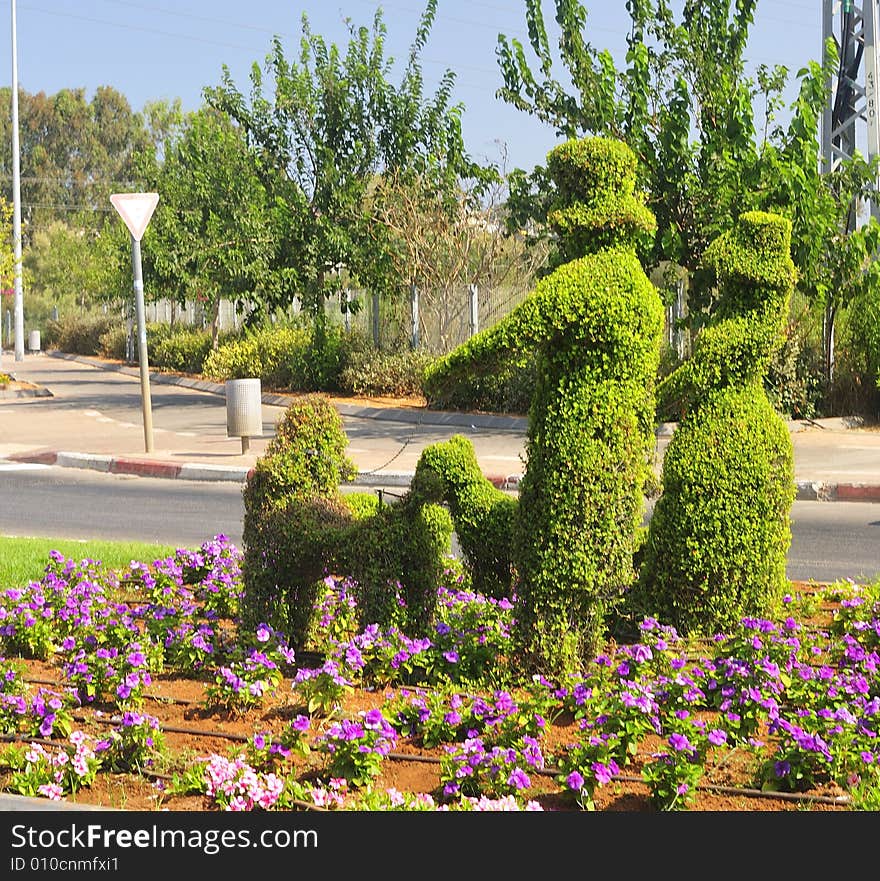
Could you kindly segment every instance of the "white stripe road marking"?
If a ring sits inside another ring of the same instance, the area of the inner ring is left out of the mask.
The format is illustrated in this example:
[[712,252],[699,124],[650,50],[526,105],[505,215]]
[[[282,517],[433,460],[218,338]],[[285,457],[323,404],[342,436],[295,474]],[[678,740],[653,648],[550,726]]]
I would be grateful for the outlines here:
[[0,471],[15,471],[42,470],[52,467],[46,464],[32,463],[0,462]]

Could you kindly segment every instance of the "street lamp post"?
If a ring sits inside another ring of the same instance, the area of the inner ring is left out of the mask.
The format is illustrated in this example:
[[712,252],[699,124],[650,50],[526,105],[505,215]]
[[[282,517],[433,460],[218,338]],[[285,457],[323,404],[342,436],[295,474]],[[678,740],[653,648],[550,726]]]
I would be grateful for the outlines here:
[[22,284],[22,253],[21,230],[20,185],[20,158],[18,112],[18,85],[16,35],[16,1],[12,0],[11,5],[12,59],[12,131],[13,175],[13,235],[14,257],[14,356],[16,362],[22,361],[24,357],[23,299]]

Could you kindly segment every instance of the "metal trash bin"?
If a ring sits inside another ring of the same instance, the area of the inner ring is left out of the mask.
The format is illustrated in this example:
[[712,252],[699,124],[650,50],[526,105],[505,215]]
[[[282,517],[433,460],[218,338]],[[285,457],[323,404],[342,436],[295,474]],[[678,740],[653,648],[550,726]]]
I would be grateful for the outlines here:
[[261,437],[263,433],[262,424],[261,384],[260,378],[245,378],[225,381],[225,390],[227,413],[227,437],[241,437],[242,454],[249,449],[249,437]]
[[28,343],[28,348],[30,352],[37,352],[41,351],[41,334],[40,330],[33,330],[29,332]]

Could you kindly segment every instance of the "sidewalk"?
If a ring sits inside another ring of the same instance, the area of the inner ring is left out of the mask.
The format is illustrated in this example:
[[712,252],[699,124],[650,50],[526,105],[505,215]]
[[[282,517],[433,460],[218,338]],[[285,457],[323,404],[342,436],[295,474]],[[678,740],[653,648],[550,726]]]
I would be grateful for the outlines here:
[[[245,451],[240,439],[226,436],[225,385],[188,377],[152,372],[150,379],[154,448],[147,454],[138,368],[98,359],[52,353],[27,353],[23,361],[15,362],[11,353],[3,352],[2,370],[35,387],[27,397],[0,393],[0,461],[90,469],[108,473],[197,480],[243,481],[270,441],[274,425],[294,396],[263,393],[264,437],[250,439]],[[349,425],[362,426],[349,434],[349,454],[360,471],[353,484],[377,486],[408,486],[420,451],[428,444],[460,432],[473,435],[481,468],[496,486],[514,490],[520,478],[527,420],[523,417],[431,411],[421,407],[336,398],[334,402]],[[790,421],[799,499],[880,501],[880,431],[849,420]],[[658,466],[675,425],[665,423],[658,432]]]
[[[245,451],[239,438],[227,436],[225,385],[191,377],[151,372],[150,389],[153,449],[147,453],[139,368],[95,358],[52,353],[27,353],[23,361],[14,362],[10,353],[3,352],[2,370],[34,388],[23,392],[0,392],[0,460],[90,469],[110,473],[196,480],[243,481],[274,435],[274,426],[296,395],[262,393],[263,437],[250,438]],[[398,401],[333,398],[345,421],[349,442],[348,454],[360,471],[352,484],[407,487],[422,448],[459,432],[471,436],[487,473],[496,485],[512,488],[517,482],[527,425],[525,417],[431,411],[419,406],[400,406]]]

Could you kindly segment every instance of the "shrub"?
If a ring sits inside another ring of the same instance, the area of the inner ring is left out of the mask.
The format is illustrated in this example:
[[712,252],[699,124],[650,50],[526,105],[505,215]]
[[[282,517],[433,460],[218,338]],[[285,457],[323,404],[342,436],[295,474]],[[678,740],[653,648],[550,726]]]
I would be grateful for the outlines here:
[[98,354],[105,358],[122,361],[126,359],[126,341],[128,335],[124,326],[120,324],[112,327],[100,335]]
[[346,366],[339,373],[339,387],[342,392],[362,396],[417,396],[422,394],[422,380],[425,368],[434,360],[434,356],[419,350],[406,350],[398,352],[387,352],[372,347],[349,352]]
[[150,351],[150,360],[152,365],[160,369],[191,374],[201,374],[205,360],[212,349],[211,331],[193,328],[185,328],[177,331],[158,342]]
[[408,629],[424,627],[431,617],[451,545],[452,521],[441,505],[427,504],[409,494],[393,505],[382,505],[365,494],[355,494],[350,500],[338,492],[338,484],[355,476],[354,465],[343,455],[347,442],[340,416],[325,395],[312,394],[292,403],[276,427],[276,433],[247,479],[244,491],[244,539],[242,619],[249,626],[264,621],[287,634],[292,644],[302,649],[314,627],[324,577],[334,573],[351,577],[356,585],[355,593],[362,625],[402,620]]
[[422,390],[431,408],[502,413],[528,414],[534,394],[537,377],[537,362],[532,352],[522,358],[514,359],[492,371],[469,369],[462,365],[460,369],[444,372],[442,381],[439,381],[439,374],[429,371],[432,361],[426,366],[426,374],[422,382]]
[[298,323],[282,326],[271,325],[249,330],[244,336],[224,342],[204,360],[203,372],[207,377],[223,381],[236,378],[257,377],[269,388],[305,392],[329,392],[342,390],[340,378],[353,354],[364,350],[367,344],[364,336],[355,332],[347,333],[341,328],[319,319],[307,326]]
[[[159,322],[147,323],[146,330],[147,344],[150,366],[160,368],[164,366],[162,356],[158,354],[166,340],[201,332],[184,325],[171,325]],[[99,353],[102,357],[121,361],[126,359],[126,345],[128,333],[127,328],[122,323],[114,325],[101,335]],[[136,341],[137,328],[133,327],[133,336]],[[133,355],[138,358],[137,347]]]
[[119,318],[104,316],[67,316],[56,321],[51,319],[47,324],[46,341],[46,348],[53,348],[66,353],[84,355],[102,355],[101,337],[119,324]]
[[786,586],[786,554],[791,541],[789,515],[795,492],[792,443],[786,423],[771,405],[763,386],[771,359],[781,342],[795,275],[789,252],[790,221],[761,211],[743,214],[734,229],[715,240],[706,251],[706,261],[717,278],[720,295],[714,323],[706,327],[696,339],[692,357],[668,376],[658,388],[658,401],[681,414],[681,421],[667,448],[661,476],[662,492],[651,517],[638,584],[629,598],[634,618],[652,614],[684,634],[711,635],[737,625],[741,617],[767,614]]
[[207,377],[221,381],[251,377],[260,378],[265,385],[271,388],[284,389],[290,387],[290,375],[295,366],[297,354],[305,349],[309,334],[302,327],[268,327],[249,331],[241,338],[230,340],[209,353],[204,362],[203,373]]

